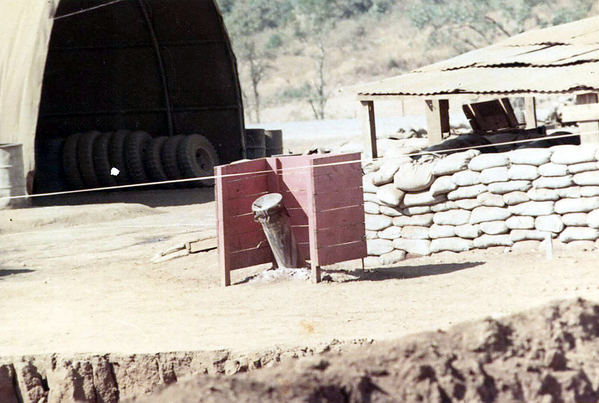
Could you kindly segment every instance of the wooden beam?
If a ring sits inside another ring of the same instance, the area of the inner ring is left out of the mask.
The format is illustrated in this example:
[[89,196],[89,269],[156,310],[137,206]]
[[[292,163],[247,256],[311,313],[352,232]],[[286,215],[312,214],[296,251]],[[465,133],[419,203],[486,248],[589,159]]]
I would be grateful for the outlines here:
[[599,103],[590,103],[588,104],[583,104],[567,106],[563,108],[562,113],[562,122],[579,122],[588,121],[599,120]]
[[361,110],[362,128],[364,144],[364,159],[373,159],[378,158],[378,154],[376,140],[375,111],[374,113],[374,101],[361,101]]
[[599,97],[597,93],[586,93],[577,95],[576,101],[577,105],[565,109],[562,115],[564,115],[573,121],[577,121],[579,126],[581,143],[582,145],[589,144],[599,144]]
[[536,112],[536,97],[524,97],[525,108],[524,113],[525,117],[526,129],[537,128],[538,124]]
[[426,104],[427,128],[429,145],[433,145],[441,143],[443,139],[443,133],[449,133],[449,104],[447,99],[433,99],[431,100],[426,100]]

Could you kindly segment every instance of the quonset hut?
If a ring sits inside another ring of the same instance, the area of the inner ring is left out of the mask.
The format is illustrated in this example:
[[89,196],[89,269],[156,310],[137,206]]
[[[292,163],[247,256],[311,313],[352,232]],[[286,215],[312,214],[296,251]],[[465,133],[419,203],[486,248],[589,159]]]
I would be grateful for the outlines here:
[[214,165],[243,158],[244,148],[242,103],[235,58],[218,8],[214,0],[5,0],[0,3],[0,15],[7,17],[0,28],[0,143],[22,143],[29,191],[36,193],[78,188],[104,186],[210,175]]

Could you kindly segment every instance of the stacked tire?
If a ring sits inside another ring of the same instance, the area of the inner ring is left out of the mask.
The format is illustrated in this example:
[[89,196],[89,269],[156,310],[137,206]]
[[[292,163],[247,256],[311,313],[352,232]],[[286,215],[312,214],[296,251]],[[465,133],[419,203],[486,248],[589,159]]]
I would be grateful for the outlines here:
[[[218,156],[212,144],[203,136],[196,134],[152,138],[147,132],[119,130],[120,131],[103,133],[96,131],[73,134],[66,139],[63,151],[63,167],[70,189],[95,188],[178,180],[212,176],[214,167],[218,164]],[[185,182],[195,186],[212,186],[215,180],[210,179]]]

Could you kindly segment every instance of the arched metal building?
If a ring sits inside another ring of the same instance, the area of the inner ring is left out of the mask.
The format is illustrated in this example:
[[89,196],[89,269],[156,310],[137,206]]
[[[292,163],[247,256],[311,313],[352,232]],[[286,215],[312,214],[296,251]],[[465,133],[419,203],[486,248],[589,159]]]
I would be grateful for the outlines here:
[[[7,122],[0,122],[0,142],[18,142],[24,144],[26,172],[35,171],[35,192],[48,192],[76,186],[66,179],[63,165],[78,160],[68,152],[85,152],[86,145],[69,146],[65,139],[78,133],[91,151],[93,142],[102,136],[119,132],[147,132],[149,136],[138,136],[137,142],[144,142],[163,136],[171,138],[180,135],[202,134],[215,147],[220,163],[226,163],[242,158],[244,148],[241,94],[235,60],[221,15],[214,0],[56,0],[50,2],[35,0],[5,0],[0,7],[0,11],[11,13],[18,22],[0,30],[0,46],[6,41],[15,51],[0,51],[0,87],[7,83],[8,91],[0,91],[0,121],[16,110],[18,116],[9,116]],[[85,180],[85,157],[79,157],[79,167]],[[97,164],[97,154],[91,155],[88,163]],[[25,52],[19,56],[17,45]]]

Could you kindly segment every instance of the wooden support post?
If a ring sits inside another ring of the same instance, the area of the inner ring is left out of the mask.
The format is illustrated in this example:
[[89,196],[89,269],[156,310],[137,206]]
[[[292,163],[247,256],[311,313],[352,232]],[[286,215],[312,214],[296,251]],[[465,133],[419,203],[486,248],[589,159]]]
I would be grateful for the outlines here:
[[373,159],[378,158],[376,139],[375,114],[374,109],[374,101],[361,101],[362,106],[361,111],[362,127],[364,143],[364,159]]
[[599,95],[595,93],[578,94],[576,100],[577,105],[586,105],[582,107],[586,109],[586,110],[579,120],[579,124],[581,144],[599,144],[599,104],[598,106],[599,99]]
[[536,112],[536,97],[524,97],[525,108],[524,113],[525,117],[526,129],[537,128],[538,124]]
[[443,133],[448,133],[450,128],[449,123],[449,105],[448,100],[444,99],[440,100],[437,99],[433,100],[426,100],[426,106],[427,128],[429,145],[435,145],[441,143],[443,139]]

